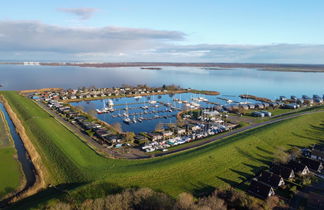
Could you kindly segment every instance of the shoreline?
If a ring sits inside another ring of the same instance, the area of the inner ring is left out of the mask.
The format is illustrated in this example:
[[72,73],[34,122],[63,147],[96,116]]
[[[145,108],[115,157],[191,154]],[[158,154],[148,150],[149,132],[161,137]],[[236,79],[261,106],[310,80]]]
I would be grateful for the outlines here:
[[[143,70],[163,70],[162,67],[196,67],[208,70],[215,71],[223,70],[244,68],[249,69],[255,69],[261,71],[271,71],[294,72],[313,72],[324,73],[324,64],[280,64],[258,63],[184,63],[162,62],[119,62],[114,63],[104,62],[99,63],[75,62],[37,62],[37,66],[72,66],[83,67],[106,68],[131,67],[138,67]],[[24,62],[0,62],[0,64],[15,65],[24,65]],[[31,64],[27,66],[32,66]]]
[[[101,97],[97,97],[74,99],[58,100],[64,103],[78,102],[85,101],[101,100],[105,99],[122,98],[130,98],[136,96],[143,96],[162,95],[174,94],[189,93],[197,94],[214,95],[220,95],[221,93],[217,91],[198,90],[190,89],[192,90],[182,90],[172,91],[157,93],[149,93],[141,94],[127,95],[109,96]],[[20,91],[18,92],[22,92],[22,93],[24,92]],[[36,90],[35,92],[37,92]]]
[[4,201],[10,198],[23,191],[27,184],[27,181],[26,176],[23,170],[22,164],[18,159],[18,152],[16,146],[15,148],[15,143],[12,136],[10,132],[10,129],[7,121],[1,109],[0,111],[0,118],[3,120],[5,128],[5,132],[6,132],[12,144],[11,146],[13,147],[16,152],[14,156],[12,157],[18,162],[19,168],[19,170],[21,174],[21,179],[19,182],[19,186],[13,191],[4,196],[1,200]]
[[7,112],[15,127],[16,131],[20,137],[29,156],[32,163],[33,163],[35,170],[35,183],[31,186],[20,192],[16,193],[17,194],[11,197],[12,198],[7,198],[7,203],[10,203],[18,201],[22,199],[30,196],[38,192],[46,187],[45,177],[42,165],[42,161],[40,156],[38,152],[33,144],[29,138],[22,123],[15,112],[12,109],[8,102],[4,97],[5,96],[0,95],[0,100],[3,104]]

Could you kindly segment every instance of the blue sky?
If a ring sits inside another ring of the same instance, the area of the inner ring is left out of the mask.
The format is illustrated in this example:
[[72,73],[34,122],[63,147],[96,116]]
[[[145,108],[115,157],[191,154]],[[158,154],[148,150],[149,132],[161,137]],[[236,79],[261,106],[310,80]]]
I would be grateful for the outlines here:
[[[2,2],[0,10],[0,56],[4,59],[20,59],[59,60],[66,59],[75,60],[112,61],[177,61],[210,62],[246,62],[285,63],[324,63],[324,11],[324,1],[318,0],[307,1],[303,0],[205,0],[198,1],[190,0],[169,0],[159,1],[135,0],[104,1],[64,0],[48,1],[34,0],[24,1],[13,0]],[[74,41],[69,44],[69,39]]]

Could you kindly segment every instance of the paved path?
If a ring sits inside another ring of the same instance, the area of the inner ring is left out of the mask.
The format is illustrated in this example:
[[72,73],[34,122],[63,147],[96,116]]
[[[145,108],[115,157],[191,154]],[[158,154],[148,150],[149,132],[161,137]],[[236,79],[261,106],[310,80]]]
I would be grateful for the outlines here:
[[[324,112],[324,111],[305,111],[307,112],[302,112],[293,114],[289,114],[289,113],[278,115],[269,120],[245,127],[236,129],[223,134],[221,134],[207,140],[202,140],[202,141],[192,145],[190,145],[177,149],[162,153],[155,154],[155,157],[157,157],[175,153],[189,149],[195,148],[221,139],[227,137],[237,134],[241,133],[248,130],[253,129],[267,125],[273,124],[282,121],[289,119],[295,118],[300,116],[316,112]],[[145,158],[147,157],[142,157]]]
[[127,153],[125,153],[117,152],[111,149],[104,146],[88,135],[82,132],[82,128],[75,124],[73,124],[67,121],[60,115],[56,112],[41,102],[36,102],[39,106],[45,110],[46,112],[52,116],[60,123],[65,127],[72,132],[77,136],[92,149],[99,154],[100,154],[107,157],[122,158],[127,159],[136,159],[139,157],[144,157],[148,158],[150,156],[147,156],[144,152],[139,150],[140,149],[130,149],[131,151]]
[[[241,133],[245,131],[272,124],[301,116],[316,112],[324,112],[324,111],[304,111],[306,112],[301,112],[290,114],[292,113],[286,113],[272,117],[270,120],[262,122],[241,128],[235,129],[225,133],[216,135],[216,136],[211,138],[207,140],[201,140],[193,144],[184,145],[183,147],[169,151],[161,153],[154,154],[154,157],[159,157],[191,149],[202,146],[230,136]],[[94,139],[83,133],[80,130],[76,125],[73,125],[65,120],[58,114],[47,107],[47,106],[40,102],[37,102],[40,106],[68,129],[73,132],[82,139],[82,140],[95,147],[98,151],[106,153],[116,158],[133,159],[145,159],[150,158],[153,156],[133,148],[133,156],[129,153],[124,154],[116,152],[110,149],[103,146],[95,141]]]

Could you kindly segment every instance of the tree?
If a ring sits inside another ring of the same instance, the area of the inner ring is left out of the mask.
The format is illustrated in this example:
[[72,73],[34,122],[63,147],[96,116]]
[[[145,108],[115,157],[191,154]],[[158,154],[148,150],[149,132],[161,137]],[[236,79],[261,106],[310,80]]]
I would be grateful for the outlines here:
[[125,136],[125,141],[129,143],[133,143],[134,142],[135,134],[134,132],[127,132]]
[[164,129],[164,127],[162,123],[158,123],[155,128],[155,131],[163,131]]
[[295,147],[291,148],[289,151],[290,159],[294,160],[300,157],[301,155],[301,150],[299,148]]
[[275,159],[274,162],[285,164],[288,162],[289,162],[290,158],[290,155],[284,151],[284,148],[280,147],[278,147],[274,154]]
[[93,117],[96,117],[97,112],[94,110],[92,109],[87,112],[87,113]]
[[185,210],[185,209],[187,210],[192,209],[192,208],[194,204],[194,197],[189,193],[188,193],[185,192],[180,194],[177,201],[175,205],[176,209],[181,209]]
[[120,123],[116,122],[117,123],[113,123],[111,126],[119,133],[120,133],[124,132],[122,131],[122,127]]

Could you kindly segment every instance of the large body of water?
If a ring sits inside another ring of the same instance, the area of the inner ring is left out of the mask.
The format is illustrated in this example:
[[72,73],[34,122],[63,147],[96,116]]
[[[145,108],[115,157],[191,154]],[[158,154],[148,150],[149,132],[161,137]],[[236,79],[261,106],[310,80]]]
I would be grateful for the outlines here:
[[127,68],[92,68],[61,66],[34,66],[12,65],[0,65],[0,84],[3,85],[0,90],[14,90],[44,88],[49,87],[74,88],[85,86],[107,87],[118,86],[125,84],[146,84],[152,86],[160,86],[164,84],[175,84],[185,88],[189,88],[212,90],[216,90],[225,95],[237,95],[246,93],[266,97],[273,99],[281,95],[293,95],[300,96],[303,94],[309,95],[316,94],[320,95],[324,94],[324,73],[285,72],[263,71],[259,71],[255,69],[237,69],[215,70],[207,70],[199,68],[183,67],[163,67],[163,70],[158,71],[152,70],[143,70],[137,67]]

